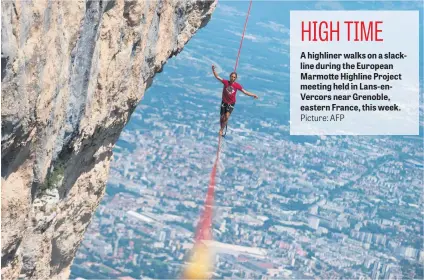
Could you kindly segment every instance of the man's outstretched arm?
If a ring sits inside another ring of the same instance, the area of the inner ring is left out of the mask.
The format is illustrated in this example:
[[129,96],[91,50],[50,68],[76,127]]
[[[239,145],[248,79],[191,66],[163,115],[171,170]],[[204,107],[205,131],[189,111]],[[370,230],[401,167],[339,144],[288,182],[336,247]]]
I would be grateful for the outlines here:
[[215,67],[216,66],[212,65],[212,70],[215,77],[217,79],[222,82],[223,79],[217,75],[216,70],[215,72]]
[[247,95],[256,98],[254,99],[258,99],[258,96],[252,93],[245,90],[246,89],[241,89],[242,92]]

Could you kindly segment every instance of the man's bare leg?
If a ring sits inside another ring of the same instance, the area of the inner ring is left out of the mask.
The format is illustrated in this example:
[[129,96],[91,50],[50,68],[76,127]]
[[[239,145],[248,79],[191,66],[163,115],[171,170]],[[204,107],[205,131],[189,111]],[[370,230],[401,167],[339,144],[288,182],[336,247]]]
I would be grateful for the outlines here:
[[228,122],[230,116],[230,112],[226,112],[221,118],[221,128],[219,132],[219,135],[223,136],[223,131]]
[[221,114],[220,123],[220,127],[221,127],[219,131],[219,135],[222,136],[223,134],[223,128],[225,127],[225,123],[224,125],[226,116],[224,113],[222,116]]

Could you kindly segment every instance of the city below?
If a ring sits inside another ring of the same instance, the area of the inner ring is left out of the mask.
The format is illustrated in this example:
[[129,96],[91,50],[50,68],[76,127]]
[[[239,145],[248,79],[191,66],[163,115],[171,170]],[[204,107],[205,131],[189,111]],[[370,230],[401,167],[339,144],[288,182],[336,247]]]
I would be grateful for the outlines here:
[[[231,132],[238,136],[224,141],[216,189],[216,204],[214,208],[213,229],[214,241],[208,245],[216,253],[214,278],[223,279],[253,278],[258,279],[276,278],[307,279],[321,278],[388,279],[422,278],[424,257],[422,246],[422,211],[420,194],[422,190],[423,152],[419,137],[378,138],[364,137],[321,137],[297,138],[286,136],[289,127],[275,123],[256,120],[260,133],[245,128],[243,121],[235,120]],[[193,242],[194,234],[204,201],[217,138],[209,129],[208,121],[196,120],[193,126],[181,125],[178,119],[164,121],[154,108],[149,109],[155,111],[144,118],[137,111],[132,118],[149,128],[137,128],[130,134],[124,130],[116,147],[105,197],[90,225],[72,268],[72,278],[85,277],[127,279],[178,278],[186,264]],[[161,115],[168,116],[171,109],[161,108]]]

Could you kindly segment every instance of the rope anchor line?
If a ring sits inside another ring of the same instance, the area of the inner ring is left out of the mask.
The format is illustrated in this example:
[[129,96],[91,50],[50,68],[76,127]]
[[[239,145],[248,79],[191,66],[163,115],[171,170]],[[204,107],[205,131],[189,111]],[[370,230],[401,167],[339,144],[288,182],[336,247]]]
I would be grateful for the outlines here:
[[245,34],[246,26],[247,28],[248,19],[249,17],[252,4],[252,0],[250,0],[250,2],[246,18],[242,35],[239,48],[235,65],[234,72],[236,72],[238,64],[241,51],[244,38]]

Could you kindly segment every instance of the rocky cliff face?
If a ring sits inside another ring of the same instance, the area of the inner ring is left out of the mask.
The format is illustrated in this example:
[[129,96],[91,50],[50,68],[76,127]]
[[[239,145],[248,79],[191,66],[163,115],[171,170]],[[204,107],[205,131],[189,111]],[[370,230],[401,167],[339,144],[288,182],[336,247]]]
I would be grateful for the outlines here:
[[50,0],[22,1],[2,0],[2,104],[1,108],[2,124],[2,174],[1,221],[2,277],[13,280],[19,276],[36,279],[67,279],[72,260],[90,220],[104,193],[113,146],[136,106],[151,83],[155,73],[160,72],[167,59],[178,53],[197,30],[208,22],[215,7],[216,2],[183,0],[140,0],[54,1]]

